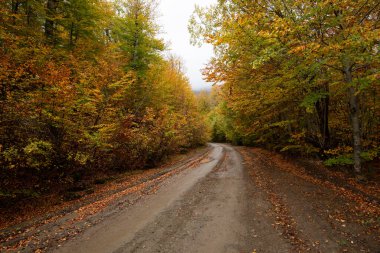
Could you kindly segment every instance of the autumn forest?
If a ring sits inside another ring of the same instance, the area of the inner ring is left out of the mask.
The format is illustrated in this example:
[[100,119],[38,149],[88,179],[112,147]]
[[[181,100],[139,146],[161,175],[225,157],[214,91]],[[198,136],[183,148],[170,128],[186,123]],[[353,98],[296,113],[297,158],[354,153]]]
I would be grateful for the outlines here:
[[[204,79],[214,84],[211,91],[193,92],[181,58],[168,53],[168,46],[159,38],[160,30],[157,20],[157,2],[152,0],[2,0],[0,7],[0,203],[6,205],[22,199],[29,199],[52,192],[80,185],[83,180],[103,178],[120,173],[154,168],[169,160],[174,155],[183,154],[210,142],[259,147],[293,157],[309,157],[322,160],[325,166],[333,168],[338,167],[350,173],[366,178],[378,168],[380,153],[380,3],[376,0],[320,0],[314,1],[294,0],[220,0],[208,7],[195,7],[188,27],[193,45],[209,44],[213,46],[214,56],[203,70]],[[78,196],[67,195],[68,201]]]
[[247,145],[259,145],[282,152],[315,155],[325,160],[326,165],[342,165],[354,168],[356,172],[360,173],[365,162],[379,159],[380,115],[380,51],[380,3],[375,0],[365,0],[349,1],[344,0],[300,1],[254,1],[233,0],[221,2],[209,8],[197,8],[191,20],[189,26],[194,44],[208,43],[214,46],[215,56],[204,70],[204,74],[207,80],[221,85],[218,90],[217,106],[210,115],[213,139]]
[[59,182],[69,183],[80,179],[84,173],[110,169],[119,171],[152,167],[173,152],[179,152],[205,143],[207,139],[204,120],[198,112],[195,97],[183,72],[181,61],[174,56],[163,58],[162,53],[165,49],[164,43],[157,38],[158,26],[155,22],[155,2],[135,0],[111,2],[100,0],[66,1],[54,0],[42,1],[26,0],[12,1],[0,2],[0,84],[0,139],[1,195],[32,195],[36,187],[52,187]]

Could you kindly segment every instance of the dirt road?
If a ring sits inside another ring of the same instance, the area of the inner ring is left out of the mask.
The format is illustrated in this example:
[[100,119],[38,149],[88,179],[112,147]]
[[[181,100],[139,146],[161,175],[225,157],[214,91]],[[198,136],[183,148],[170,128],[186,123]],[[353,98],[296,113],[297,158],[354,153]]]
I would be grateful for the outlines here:
[[[213,145],[213,149],[207,158],[198,165],[171,178],[153,195],[148,196],[137,203],[121,211],[118,215],[95,227],[86,231],[83,235],[61,247],[57,252],[176,252],[252,252],[253,248],[252,241],[255,229],[266,233],[275,235],[273,239],[281,239],[271,225],[264,222],[259,228],[252,225],[250,218],[254,216],[254,210],[250,208],[249,201],[250,184],[244,172],[240,156],[230,147],[222,145]],[[272,249],[287,249],[285,243]],[[258,209],[266,203],[256,203]]]
[[[2,241],[4,251],[19,251],[32,252],[37,250],[55,252],[211,252],[376,252],[380,249],[379,236],[376,225],[358,224],[353,216],[336,219],[336,211],[344,212],[348,204],[355,205],[354,201],[344,198],[339,192],[324,188],[312,181],[302,178],[274,163],[263,154],[246,149],[222,144],[212,144],[206,153],[199,154],[176,166],[171,167],[132,187],[112,192],[110,196],[106,195],[96,201],[96,205],[92,204],[58,215],[46,218],[37,224],[29,225]],[[369,220],[371,216],[360,216]]]

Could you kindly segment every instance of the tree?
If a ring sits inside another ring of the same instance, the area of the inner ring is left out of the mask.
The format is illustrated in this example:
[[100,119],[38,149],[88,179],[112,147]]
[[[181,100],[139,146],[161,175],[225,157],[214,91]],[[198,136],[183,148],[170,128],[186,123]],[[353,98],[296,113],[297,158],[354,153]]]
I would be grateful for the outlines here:
[[[165,45],[157,38],[158,28],[155,19],[155,2],[146,0],[109,1],[105,0],[7,0],[0,2],[0,167],[4,170],[0,174],[0,192],[10,192],[9,196],[19,197],[22,192],[53,191],[57,184],[69,187],[77,183],[83,175],[90,177],[119,170],[142,169],[157,165],[170,155],[206,143],[205,120],[200,114],[188,81],[183,72],[181,60],[173,57],[167,59],[160,55]],[[18,185],[23,185],[23,189],[18,189]]]
[[154,1],[132,0],[127,0],[129,1],[122,2],[117,6],[119,14],[117,24],[114,29],[116,39],[120,42],[120,46],[124,53],[127,55],[128,63],[125,67],[126,71],[130,70],[135,71],[142,76],[149,66],[155,59],[159,58],[159,52],[163,50],[164,48],[162,41],[156,38],[158,31],[158,27],[155,23],[154,13],[156,4]]
[[[375,152],[377,144],[366,145],[366,152],[361,151],[362,138],[369,135],[361,133],[361,126],[371,124],[372,120],[364,123],[362,113],[371,111],[366,102],[360,102],[371,96],[379,96],[375,91],[378,78],[375,73],[379,66],[378,35],[379,4],[375,1],[357,1],[353,2],[341,1],[237,1],[220,1],[215,5],[205,9],[197,8],[190,22],[189,28],[193,35],[193,43],[205,42],[213,45],[216,55],[205,70],[206,77],[213,82],[223,84],[224,98],[227,108],[232,112],[232,125],[243,138],[243,143],[264,143],[272,148],[288,151],[293,150],[312,152],[318,152],[321,156],[340,155],[335,161],[352,164],[356,172],[361,171],[361,158],[367,152]],[[345,101],[349,101],[349,105],[344,112],[337,111]],[[352,138],[348,139],[346,135],[350,125]],[[353,156],[345,154],[348,150],[353,150]],[[333,121],[328,119],[333,114]],[[351,142],[350,148],[345,145]],[[344,117],[350,118],[349,122]]]

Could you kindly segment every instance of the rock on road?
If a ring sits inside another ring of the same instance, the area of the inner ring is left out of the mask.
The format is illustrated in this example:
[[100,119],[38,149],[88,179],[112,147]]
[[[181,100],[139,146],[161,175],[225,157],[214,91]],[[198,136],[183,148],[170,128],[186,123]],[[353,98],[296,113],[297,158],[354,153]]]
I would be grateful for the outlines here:
[[[212,144],[212,151],[201,163],[189,168],[167,180],[163,186],[154,194],[145,197],[135,204],[121,211],[113,217],[107,219],[54,251],[59,252],[199,252],[253,252],[255,245],[255,230],[267,235],[266,247],[269,252],[281,252],[289,250],[288,246],[272,226],[269,220],[255,220],[255,213],[260,212],[265,213],[268,204],[263,200],[249,198],[253,185],[243,169],[242,160],[239,154],[229,145]],[[275,245],[269,242],[276,241]]]

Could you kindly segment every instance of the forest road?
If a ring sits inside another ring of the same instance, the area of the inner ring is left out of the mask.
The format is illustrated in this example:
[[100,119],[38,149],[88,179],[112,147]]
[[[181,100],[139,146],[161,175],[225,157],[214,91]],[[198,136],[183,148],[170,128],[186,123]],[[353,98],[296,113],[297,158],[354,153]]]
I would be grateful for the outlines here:
[[[256,249],[254,243],[264,244],[267,252],[284,252],[289,250],[289,246],[283,240],[277,231],[271,225],[272,221],[262,217],[258,218],[255,214],[260,213],[264,214],[269,204],[263,199],[254,199],[249,196],[255,189],[243,167],[243,162],[238,152],[231,146],[222,144],[211,144],[212,148],[208,155],[197,164],[168,179],[154,194],[146,196],[136,203],[122,210],[112,217],[106,219],[55,250],[55,252],[103,252],[236,252],[252,252]],[[265,235],[258,243],[255,239],[257,231]]]
[[380,234],[379,205],[367,196],[376,197],[378,191],[374,188],[365,188],[342,182],[339,178],[327,170],[312,163],[306,163],[307,168],[294,163],[294,159],[286,159],[275,153],[258,148],[236,147],[224,144],[211,144],[206,148],[199,149],[185,155],[184,159],[127,177],[121,177],[95,190],[94,194],[74,202],[70,206],[44,217],[0,231],[0,252],[58,252],[121,253],[125,252],[210,253],[237,252],[241,253],[314,252],[338,253],[343,252],[355,253],[360,252],[379,253],[380,245]]

